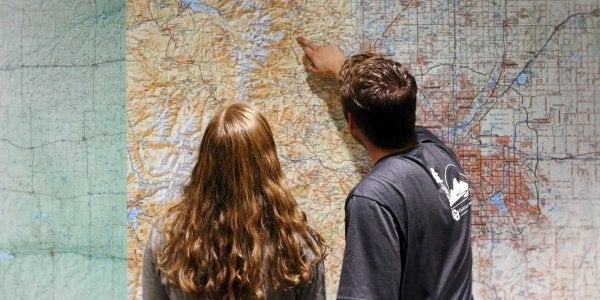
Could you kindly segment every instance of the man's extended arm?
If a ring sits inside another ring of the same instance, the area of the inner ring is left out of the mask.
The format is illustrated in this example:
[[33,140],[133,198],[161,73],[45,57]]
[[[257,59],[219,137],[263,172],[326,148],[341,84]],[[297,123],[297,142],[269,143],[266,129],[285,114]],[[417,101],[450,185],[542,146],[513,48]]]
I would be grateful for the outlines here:
[[321,46],[303,37],[298,37],[297,41],[303,48],[306,55],[310,61],[310,64],[305,68],[310,72],[318,76],[326,78],[337,78],[346,59],[345,55],[336,45],[332,44]]

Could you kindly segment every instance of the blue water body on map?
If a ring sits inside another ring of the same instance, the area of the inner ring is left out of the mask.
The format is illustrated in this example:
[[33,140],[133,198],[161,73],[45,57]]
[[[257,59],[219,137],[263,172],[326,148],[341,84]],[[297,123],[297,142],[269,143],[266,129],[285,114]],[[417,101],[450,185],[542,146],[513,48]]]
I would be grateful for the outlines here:
[[5,261],[13,260],[15,258],[12,254],[0,251],[0,262]]
[[137,207],[133,207],[128,214],[128,223],[131,222],[133,222],[133,226],[136,227],[137,227],[137,217],[142,211],[141,209]]
[[576,62],[581,62],[582,60],[582,53],[579,51],[571,51],[570,55],[572,60]]
[[217,14],[220,12],[214,8],[207,5],[203,4],[199,1],[189,0],[182,0],[181,2],[183,7],[188,6],[194,11],[197,12],[204,12],[208,13]]
[[503,199],[503,194],[499,192],[495,192],[490,198],[490,202],[498,207],[498,208],[501,213],[505,213],[508,212],[508,209]]
[[494,87],[496,84],[496,80],[492,77],[490,77],[488,81],[485,85],[484,89],[485,91],[489,91],[494,88]]
[[33,220],[38,220],[43,221],[48,224],[53,224],[53,222],[50,216],[46,212],[39,210],[34,212],[33,212],[31,217],[32,217]]
[[515,83],[520,86],[525,85],[527,85],[529,82],[530,74],[527,72],[523,72],[515,79]]
[[598,47],[593,47],[592,49],[594,53],[599,54],[600,54],[600,46]]

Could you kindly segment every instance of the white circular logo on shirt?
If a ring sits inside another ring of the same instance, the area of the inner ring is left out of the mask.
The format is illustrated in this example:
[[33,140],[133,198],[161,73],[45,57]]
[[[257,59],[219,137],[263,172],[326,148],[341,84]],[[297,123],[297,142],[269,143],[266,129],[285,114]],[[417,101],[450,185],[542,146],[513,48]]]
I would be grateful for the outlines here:
[[460,216],[459,212],[455,209],[452,209],[452,215],[455,220],[458,221],[460,220]]

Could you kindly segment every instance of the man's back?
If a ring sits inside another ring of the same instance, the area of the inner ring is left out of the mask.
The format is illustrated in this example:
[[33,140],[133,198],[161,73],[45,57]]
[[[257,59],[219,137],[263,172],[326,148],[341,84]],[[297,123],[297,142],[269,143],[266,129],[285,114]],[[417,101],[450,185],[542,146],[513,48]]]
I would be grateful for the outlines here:
[[415,128],[417,101],[417,84],[413,75],[400,63],[377,54],[365,52],[346,58],[336,45],[321,46],[300,36],[298,40],[310,62],[306,67],[309,72],[324,77],[336,78],[340,83],[341,104],[351,134],[366,150],[374,166],[371,172],[355,187],[346,200],[346,245],[338,294],[338,299],[470,299],[471,293],[470,201],[466,179],[460,166],[453,153],[438,139],[426,130]]
[[470,242],[470,201],[466,179],[463,171],[452,152],[440,141],[425,129],[417,128],[418,144],[413,148],[381,158],[350,194],[346,203],[346,247],[338,298],[371,299],[471,299],[471,272],[472,260]]

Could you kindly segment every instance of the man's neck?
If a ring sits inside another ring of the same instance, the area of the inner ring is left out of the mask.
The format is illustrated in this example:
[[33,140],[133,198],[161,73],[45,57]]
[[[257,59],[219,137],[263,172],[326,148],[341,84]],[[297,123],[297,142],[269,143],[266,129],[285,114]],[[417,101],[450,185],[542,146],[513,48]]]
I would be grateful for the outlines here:
[[375,145],[364,135],[360,129],[356,124],[353,118],[351,113],[348,113],[348,121],[350,132],[355,140],[365,147],[369,155],[371,162],[371,166],[373,166],[382,158],[390,154],[402,151],[407,150],[413,147],[417,144],[416,137],[406,146],[397,148],[387,149],[381,148]]
[[371,162],[371,166],[373,166],[382,158],[390,154],[399,152],[407,150],[415,145],[412,144],[405,147],[399,148],[387,149],[383,149],[376,146],[369,142],[365,142],[364,145],[369,155]]

